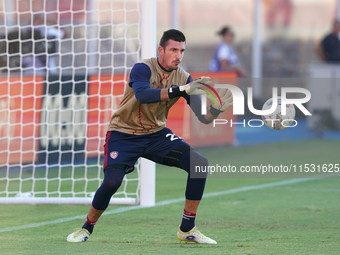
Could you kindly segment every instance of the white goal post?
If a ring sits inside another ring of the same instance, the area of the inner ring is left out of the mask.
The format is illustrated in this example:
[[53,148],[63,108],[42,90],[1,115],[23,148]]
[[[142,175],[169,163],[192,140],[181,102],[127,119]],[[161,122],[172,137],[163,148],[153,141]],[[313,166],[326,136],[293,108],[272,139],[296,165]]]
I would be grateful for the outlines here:
[[[127,77],[134,63],[140,59],[156,56],[156,0],[99,0],[41,1],[3,0],[0,9],[0,94],[0,204],[91,204],[95,190],[100,186],[103,176],[103,145],[110,116],[117,108],[122,98]],[[125,176],[122,186],[112,198],[110,204],[151,206],[155,205],[155,163],[145,159],[141,159],[136,163],[134,172]]]

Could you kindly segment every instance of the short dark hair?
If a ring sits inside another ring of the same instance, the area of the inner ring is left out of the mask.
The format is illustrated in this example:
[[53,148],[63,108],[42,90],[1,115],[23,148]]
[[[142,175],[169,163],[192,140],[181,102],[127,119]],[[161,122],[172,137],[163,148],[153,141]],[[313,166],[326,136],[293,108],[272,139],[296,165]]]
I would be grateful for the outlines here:
[[167,43],[170,39],[179,42],[185,42],[186,40],[185,36],[184,35],[181,31],[175,29],[171,29],[164,32],[163,35],[160,40],[160,47],[161,45],[164,49],[166,47]]
[[223,36],[228,33],[230,32],[231,28],[228,26],[223,27],[220,31],[219,30],[217,34],[221,36]]

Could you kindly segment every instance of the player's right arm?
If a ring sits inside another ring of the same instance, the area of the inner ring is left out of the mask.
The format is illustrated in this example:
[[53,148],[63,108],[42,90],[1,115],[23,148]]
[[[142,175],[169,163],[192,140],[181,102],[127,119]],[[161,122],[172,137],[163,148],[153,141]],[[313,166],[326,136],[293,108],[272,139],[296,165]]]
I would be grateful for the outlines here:
[[[233,102],[233,98],[231,92],[226,90],[227,89],[221,89],[219,93],[220,99],[221,97],[222,104],[218,103],[218,105],[215,105],[215,103],[216,102],[211,102],[213,100],[209,97],[208,98],[209,100],[212,104],[210,107],[207,107],[207,114],[205,115],[204,116],[201,112],[201,107],[202,103],[201,101],[201,97],[197,95],[191,96],[186,96],[184,97],[187,102],[187,103],[191,108],[196,116],[199,120],[201,122],[205,124],[208,124],[218,117],[218,115],[226,110],[233,105],[232,100]],[[190,75],[187,82],[189,82],[188,83],[194,79]]]
[[130,73],[130,75],[129,86],[133,89],[135,96],[139,103],[143,104],[144,103],[153,103],[163,101],[162,99],[161,101],[161,89],[157,89],[153,88],[150,87],[150,82],[151,72],[150,68],[146,64],[140,63],[136,63],[133,67]]
[[129,86],[133,89],[135,96],[139,103],[143,104],[146,103],[153,103],[168,100],[177,97],[191,95],[197,95],[203,93],[196,88],[201,87],[203,83],[207,84],[211,84],[210,77],[202,77],[195,80],[185,85],[168,88],[162,89],[151,88],[150,85],[151,70],[146,64],[140,63],[136,63],[132,69],[130,75],[130,79]]

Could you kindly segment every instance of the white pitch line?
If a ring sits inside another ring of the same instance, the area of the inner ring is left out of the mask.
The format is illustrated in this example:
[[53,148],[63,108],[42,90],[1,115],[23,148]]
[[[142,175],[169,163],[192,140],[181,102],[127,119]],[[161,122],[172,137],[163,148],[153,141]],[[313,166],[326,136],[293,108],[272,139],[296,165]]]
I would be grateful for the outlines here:
[[[275,187],[293,184],[313,180],[318,180],[314,178],[300,178],[298,179],[293,179],[263,184],[248,186],[226,190],[224,191],[208,193],[203,196],[204,198],[213,197],[229,194],[231,194],[253,190],[264,189],[264,188]],[[0,233],[8,232],[12,231],[25,229],[48,225],[52,224],[63,223],[79,219],[85,219],[87,215],[79,215],[77,216],[57,219],[55,220],[29,224],[18,226],[0,229]],[[152,207],[131,206],[127,207],[124,207],[106,211],[103,215],[117,214],[118,213],[124,212],[141,209],[154,208]],[[155,203],[155,207],[157,207],[172,204],[184,201],[184,198],[178,198],[174,199],[166,200]]]
[[307,192],[328,192],[332,193],[336,192],[340,192],[340,189],[333,189],[317,188],[299,188],[291,187],[287,187],[283,189],[281,187],[280,190],[282,190],[296,192],[296,191]]

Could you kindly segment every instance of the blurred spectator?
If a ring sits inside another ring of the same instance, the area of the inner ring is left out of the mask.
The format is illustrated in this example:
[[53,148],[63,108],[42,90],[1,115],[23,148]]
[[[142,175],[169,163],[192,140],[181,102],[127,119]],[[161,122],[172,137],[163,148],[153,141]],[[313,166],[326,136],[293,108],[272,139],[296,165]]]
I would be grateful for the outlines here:
[[235,71],[242,77],[246,76],[246,72],[241,66],[239,62],[238,58],[236,54],[231,46],[235,38],[235,34],[230,27],[226,26],[221,29],[217,34],[222,37],[222,41],[216,48],[212,59],[210,62],[210,71],[214,72],[221,71]]
[[[33,34],[32,39],[34,39],[34,46],[31,52],[29,52],[23,56],[22,61],[22,65],[24,69],[24,74],[29,75],[35,74],[40,75],[45,74],[47,68],[48,72],[53,74],[57,73],[56,56],[57,49],[58,45],[58,40],[64,38],[65,34],[64,30],[54,27],[45,23],[44,15],[40,14],[35,14],[33,18]],[[31,32],[32,28],[28,27],[28,28],[22,30],[22,33]]]
[[276,27],[281,28],[287,29],[289,26],[291,21],[293,6],[291,0],[264,0],[264,4],[266,8],[265,17],[266,24],[268,28],[272,29]]
[[332,31],[330,34],[326,35],[318,46],[316,50],[318,56],[321,61],[326,62],[336,62],[340,63],[340,41],[338,35],[339,35],[340,27],[340,21],[336,19],[333,23],[333,26]]

